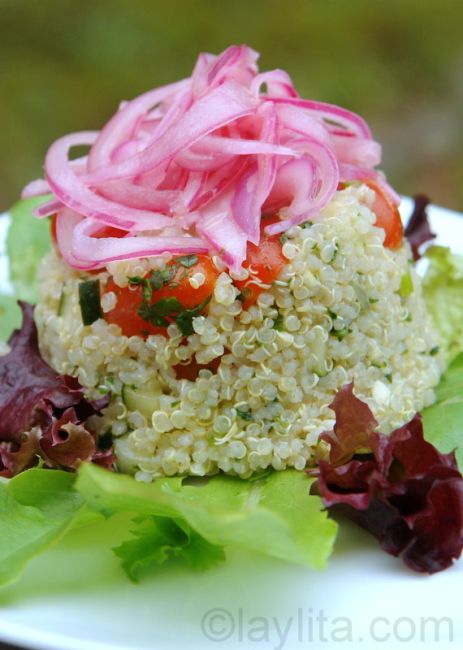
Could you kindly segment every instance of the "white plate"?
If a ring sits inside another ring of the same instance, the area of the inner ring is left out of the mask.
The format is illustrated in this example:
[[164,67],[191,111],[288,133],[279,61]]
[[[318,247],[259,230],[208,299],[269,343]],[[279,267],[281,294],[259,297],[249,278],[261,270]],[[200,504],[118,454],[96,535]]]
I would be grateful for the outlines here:
[[[112,537],[111,520],[75,537],[71,536],[31,563],[21,580],[0,593],[0,640],[39,650],[173,650],[179,648],[243,650],[266,648],[289,650],[347,647],[352,649],[405,647],[409,650],[427,647],[452,648],[463,647],[463,626],[461,607],[463,559],[449,570],[430,577],[413,574],[398,561],[380,551],[376,541],[349,523],[343,523],[330,566],[325,572],[316,572],[253,554],[231,551],[227,564],[199,575],[178,567],[163,567],[138,585],[131,584],[125,577],[111,551],[94,542],[98,538]],[[451,246],[456,252],[463,252],[463,220],[459,214],[434,206],[430,211],[432,227],[439,234],[438,243]],[[404,202],[405,213],[410,205]]]

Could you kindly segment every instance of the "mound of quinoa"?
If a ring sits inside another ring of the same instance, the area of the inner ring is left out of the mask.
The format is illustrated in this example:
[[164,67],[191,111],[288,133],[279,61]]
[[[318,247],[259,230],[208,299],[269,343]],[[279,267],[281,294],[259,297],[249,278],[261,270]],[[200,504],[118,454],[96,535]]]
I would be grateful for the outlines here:
[[[245,311],[231,276],[218,258],[212,258],[221,272],[206,314],[193,319],[194,333],[186,338],[173,323],[168,327],[167,336],[125,337],[118,326],[100,319],[89,326],[83,326],[78,300],[78,285],[86,275],[69,268],[55,252],[48,255],[41,266],[41,296],[35,312],[42,354],[57,371],[76,376],[92,398],[110,391],[111,399],[103,425],[112,429],[119,469],[147,482],[161,475],[189,474],[202,476],[222,471],[245,478],[271,467],[279,471],[289,466],[301,470],[323,451],[317,443],[320,433],[332,427],[334,415],[329,406],[339,388],[353,380],[356,395],[368,403],[385,433],[404,423],[434,399],[433,387],[438,383],[442,369],[436,339],[422,299],[420,280],[414,270],[407,242],[397,251],[383,247],[384,231],[374,226],[375,216],[369,207],[375,196],[367,186],[349,187],[337,193],[334,199],[314,221],[293,228],[282,236],[282,251],[288,262],[276,282],[264,289],[254,306]],[[110,273],[118,286],[127,286],[130,276],[141,276],[165,263],[168,257],[112,263],[97,276],[104,287]],[[124,385],[135,391],[152,391],[153,407],[152,417],[128,410],[122,398]],[[199,365],[220,359],[216,373],[202,368],[195,382],[176,378],[175,366],[195,359]],[[116,294],[103,292],[101,300],[103,313],[115,308]],[[66,314],[58,315],[60,300],[64,294],[67,302]]]

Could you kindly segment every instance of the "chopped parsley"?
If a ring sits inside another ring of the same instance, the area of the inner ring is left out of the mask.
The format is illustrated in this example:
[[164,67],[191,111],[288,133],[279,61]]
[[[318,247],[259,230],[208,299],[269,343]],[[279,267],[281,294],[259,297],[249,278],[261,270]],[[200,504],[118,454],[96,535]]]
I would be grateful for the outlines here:
[[172,322],[175,322],[179,330],[185,335],[191,335],[194,331],[192,323],[194,317],[201,315],[211,298],[210,296],[200,304],[193,308],[185,308],[174,296],[161,299],[154,303],[150,304],[144,299],[137,313],[144,320],[155,326],[166,327]]
[[251,292],[252,291],[248,288],[243,288],[243,289],[237,296],[237,300],[241,301],[242,302],[246,301],[246,299],[250,296]]
[[345,327],[344,329],[338,330],[333,329],[329,332],[334,336],[340,341],[342,341],[348,334],[352,333],[352,329],[348,327]]
[[198,256],[193,254],[189,255],[183,256],[176,258],[176,262],[185,268],[190,268],[194,266],[198,263]]
[[238,416],[242,419],[246,421],[250,421],[253,419],[253,415],[252,414],[249,410],[247,411],[236,409],[236,412]]
[[284,331],[284,318],[282,314],[278,313],[277,317],[274,320],[273,329],[277,330],[278,331]]

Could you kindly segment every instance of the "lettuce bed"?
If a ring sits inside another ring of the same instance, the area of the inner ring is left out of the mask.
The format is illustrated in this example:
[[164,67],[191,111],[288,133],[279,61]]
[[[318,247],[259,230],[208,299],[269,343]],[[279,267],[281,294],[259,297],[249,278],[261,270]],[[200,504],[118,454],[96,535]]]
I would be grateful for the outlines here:
[[[245,480],[219,475],[206,480],[163,478],[152,484],[137,483],[132,477],[113,473],[90,463],[82,463],[76,473],[37,467],[0,481],[0,585],[6,585],[17,579],[30,560],[59,540],[71,529],[90,525],[100,518],[125,513],[133,522],[124,542],[114,549],[129,577],[138,580],[146,567],[161,564],[172,558],[180,559],[193,569],[203,570],[224,560],[227,547],[234,546],[261,552],[273,557],[320,569],[325,567],[334,545],[338,526],[325,509],[327,502],[316,493],[317,479],[299,471],[270,472],[256,480]],[[463,258],[451,254],[448,249],[434,247],[428,250],[429,268],[423,285],[428,306],[441,333],[447,357],[453,359],[437,391],[437,402],[422,413],[424,439],[442,453],[435,454],[442,466],[463,469],[463,339],[461,329],[463,318]],[[31,208],[37,201],[22,201],[11,210],[12,224],[8,235],[7,250],[15,296],[0,295],[0,338],[5,340],[13,328],[19,326],[20,314],[15,304],[15,298],[35,300],[36,265],[49,246],[48,222],[29,219]],[[456,492],[459,511],[451,513],[447,504],[447,516],[453,527],[454,537],[461,546],[463,489],[460,477]],[[352,449],[348,460],[356,462],[356,449]],[[461,548],[456,544],[451,557],[457,557]],[[362,449],[362,454],[373,458],[371,449]]]

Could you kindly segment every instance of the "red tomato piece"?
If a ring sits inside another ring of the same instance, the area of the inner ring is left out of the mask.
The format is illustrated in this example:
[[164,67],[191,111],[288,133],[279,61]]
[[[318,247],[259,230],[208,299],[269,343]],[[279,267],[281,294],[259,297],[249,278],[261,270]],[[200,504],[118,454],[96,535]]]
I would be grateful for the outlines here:
[[398,207],[392,201],[383,188],[375,180],[369,180],[364,183],[375,192],[376,197],[371,210],[375,213],[377,218],[375,224],[376,226],[384,229],[385,235],[384,246],[393,249],[400,247],[403,239],[403,227]]
[[[213,292],[218,272],[211,259],[206,255],[195,255],[196,262],[187,268],[178,263],[175,258],[166,264],[166,269],[174,269],[173,275],[169,279],[168,283],[160,288],[153,288],[150,305],[152,305],[161,300],[172,297],[177,299],[184,309],[192,309],[202,304],[210,297]],[[117,324],[121,329],[123,334],[127,336],[139,335],[145,338],[151,334],[166,334],[166,327],[154,325],[140,317],[138,312],[143,301],[143,284],[130,285],[123,288],[117,286],[111,278],[104,288],[105,292],[114,292],[117,297],[117,303],[115,308],[104,315],[107,322]],[[189,281],[192,275],[202,273],[205,278],[204,282],[196,289],[192,287]]]
[[243,266],[249,269],[251,273],[250,277],[245,280],[235,280],[234,283],[240,290],[243,296],[243,308],[247,309],[256,303],[258,297],[265,289],[253,282],[253,278],[265,284],[272,284],[277,278],[287,261],[282,252],[282,246],[279,235],[268,236],[264,231],[265,226],[269,225],[279,219],[276,217],[262,219],[262,230],[260,243],[257,246],[251,243],[247,244],[247,256]]

